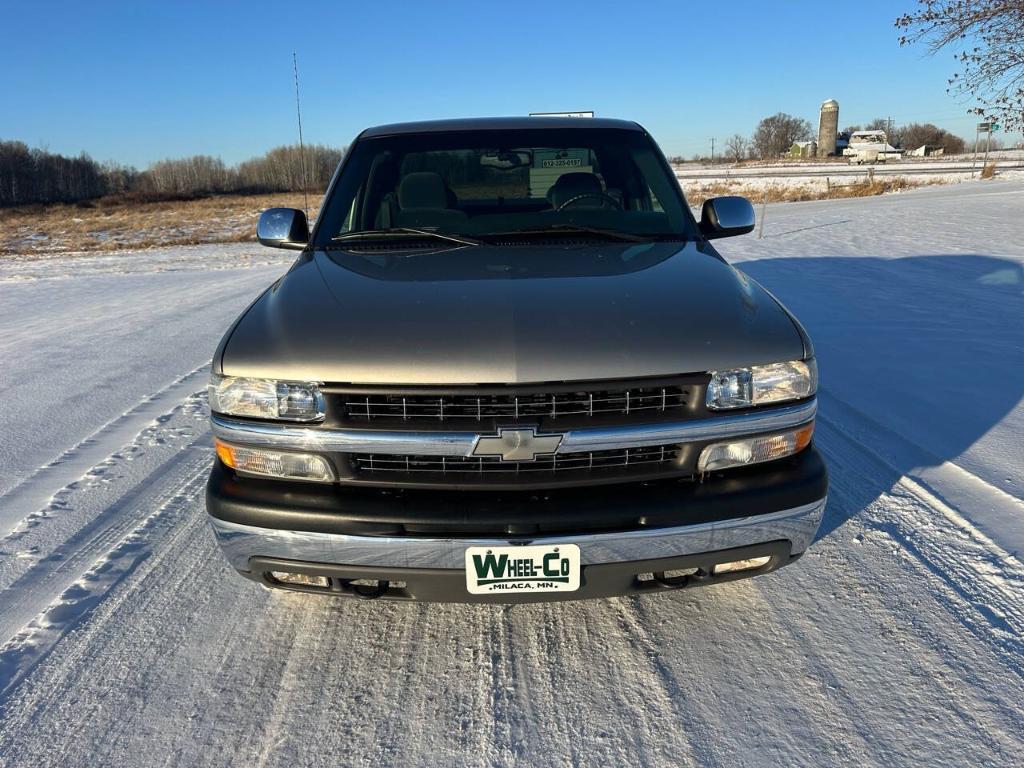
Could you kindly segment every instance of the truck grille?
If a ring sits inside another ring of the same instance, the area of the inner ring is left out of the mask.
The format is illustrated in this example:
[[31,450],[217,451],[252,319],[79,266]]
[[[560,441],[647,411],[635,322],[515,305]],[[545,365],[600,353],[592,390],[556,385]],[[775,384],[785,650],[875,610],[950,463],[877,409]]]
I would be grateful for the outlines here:
[[464,457],[384,454],[350,454],[359,475],[365,476],[396,475],[408,475],[412,479],[426,475],[441,477],[463,476],[485,477],[497,480],[520,477],[538,479],[546,474],[560,476],[598,471],[605,473],[628,473],[647,474],[671,468],[678,452],[676,444],[591,452],[571,452],[538,457],[535,461],[526,462],[506,461],[497,456]]
[[642,418],[685,409],[691,401],[692,387],[675,385],[594,390],[440,395],[408,394],[348,394],[343,395],[345,416],[348,420],[364,422],[426,420],[468,423],[495,420],[513,422],[521,419],[627,417],[631,415]]

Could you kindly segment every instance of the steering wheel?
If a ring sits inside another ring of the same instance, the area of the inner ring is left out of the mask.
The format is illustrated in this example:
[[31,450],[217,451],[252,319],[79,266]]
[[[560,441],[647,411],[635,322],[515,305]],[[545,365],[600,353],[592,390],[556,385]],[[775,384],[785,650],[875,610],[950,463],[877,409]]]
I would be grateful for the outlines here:
[[586,199],[598,199],[602,204],[598,208],[616,210],[620,211],[624,210],[622,206],[616,199],[605,193],[601,192],[587,192],[570,197],[554,209],[557,211],[561,211],[570,207],[579,201]]

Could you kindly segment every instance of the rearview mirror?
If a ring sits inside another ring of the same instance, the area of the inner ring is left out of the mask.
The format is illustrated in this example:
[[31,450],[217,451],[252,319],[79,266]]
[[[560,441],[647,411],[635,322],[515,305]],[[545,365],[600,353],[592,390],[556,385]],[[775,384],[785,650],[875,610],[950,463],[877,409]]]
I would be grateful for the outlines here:
[[711,239],[745,234],[751,232],[755,225],[755,214],[754,209],[748,199],[738,196],[723,196],[709,199],[703,203],[700,224],[700,229],[706,238]]
[[481,166],[504,170],[508,170],[527,166],[531,164],[530,154],[527,152],[501,150],[494,152],[489,152],[485,153],[480,156],[480,162]]
[[264,246],[298,250],[302,250],[307,246],[309,239],[309,230],[306,216],[302,210],[286,208],[271,208],[261,213],[258,223],[257,232],[258,241]]

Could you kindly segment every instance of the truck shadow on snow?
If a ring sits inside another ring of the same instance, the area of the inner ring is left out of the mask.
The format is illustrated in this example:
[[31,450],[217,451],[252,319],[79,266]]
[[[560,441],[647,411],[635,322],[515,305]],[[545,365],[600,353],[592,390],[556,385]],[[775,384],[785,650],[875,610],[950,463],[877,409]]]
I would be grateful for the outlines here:
[[[1024,274],[1020,262],[984,255],[931,255],[891,259],[854,257],[784,258],[747,261],[736,265],[775,294],[800,318],[814,341],[821,377],[818,443],[827,456],[835,492],[818,535],[825,538],[891,488],[901,475],[953,460],[1008,493],[1020,497],[1019,447],[1007,436],[989,433],[1019,404],[1024,388]],[[893,471],[867,472],[836,460],[845,439],[861,445]]]

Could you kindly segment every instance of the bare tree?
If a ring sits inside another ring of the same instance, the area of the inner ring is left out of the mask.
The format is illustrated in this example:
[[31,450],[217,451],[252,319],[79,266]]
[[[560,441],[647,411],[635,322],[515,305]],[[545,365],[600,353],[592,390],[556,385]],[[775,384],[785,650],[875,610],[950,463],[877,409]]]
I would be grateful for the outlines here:
[[231,175],[221,159],[208,156],[199,155],[186,158],[164,160],[153,164],[141,175],[140,188],[145,193],[171,197],[184,197],[227,192],[232,190]]
[[904,32],[899,38],[900,46],[924,42],[932,54],[944,48],[952,49],[962,71],[954,74],[948,81],[948,93],[974,99],[981,105],[969,108],[968,112],[999,121],[1011,129],[1024,125],[1024,3],[1020,0],[919,0],[919,9],[896,18],[895,26]]
[[107,192],[107,184],[101,166],[84,153],[77,157],[68,157],[38,149],[29,149],[24,143],[15,141],[0,141],[0,206],[15,205],[30,203],[73,202],[101,196]]
[[905,147],[907,139],[906,132],[908,126],[898,126],[891,123],[889,128],[887,131],[887,137],[889,145],[896,147]]
[[730,158],[733,162],[739,162],[745,158],[748,150],[749,142],[745,137],[739,134],[733,134],[726,142],[726,157]]
[[794,142],[806,140],[812,137],[812,128],[809,121],[780,112],[775,115],[762,119],[758,125],[751,140],[758,154],[762,159],[779,156],[788,150]]
[[[187,198],[220,193],[301,191],[303,186],[302,156],[297,145],[278,147],[234,167],[227,167],[219,157],[199,156],[159,161],[141,173],[132,167],[110,162],[101,165],[85,154],[70,158],[41,149],[31,149],[21,141],[0,141],[0,207],[33,203],[74,202],[110,195],[132,195],[143,198]],[[309,189],[325,189],[345,150],[320,145],[305,146],[306,182]]]
[[[301,191],[303,178],[303,159],[299,145],[290,145],[274,148],[261,157],[242,162],[237,168],[238,184],[244,191]],[[344,150],[322,145],[305,145],[305,158],[306,183],[309,190],[324,190],[342,156]]]
[[948,132],[930,123],[921,124],[917,123],[912,123],[900,128],[901,146],[907,150],[913,150],[925,145],[942,147],[947,154],[961,154],[965,148],[965,143],[963,139]]

